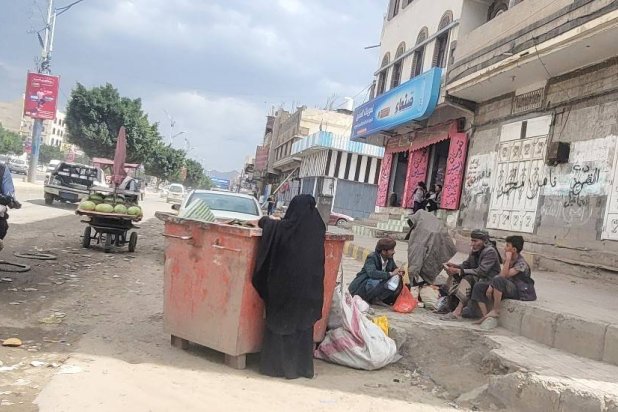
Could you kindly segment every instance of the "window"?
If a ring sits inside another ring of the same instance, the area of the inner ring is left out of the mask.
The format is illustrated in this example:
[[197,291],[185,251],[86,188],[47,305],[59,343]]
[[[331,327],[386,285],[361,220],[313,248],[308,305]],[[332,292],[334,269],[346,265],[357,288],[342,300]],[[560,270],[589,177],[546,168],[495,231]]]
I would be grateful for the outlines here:
[[388,17],[389,20],[393,18],[398,15],[401,1],[399,0],[391,0],[390,2],[390,6],[389,10]]
[[252,215],[259,216],[259,213],[256,202],[252,198],[232,195],[207,192],[194,192],[188,200],[186,204],[189,205],[197,199],[199,199],[205,202],[212,211],[224,211]]
[[[447,31],[437,37],[436,39],[433,62],[432,67],[438,67],[444,68],[446,67],[448,52],[449,32]],[[451,11],[447,11],[443,16],[438,27],[438,32],[444,30],[453,20],[453,16]]]
[[[423,73],[424,57],[426,45],[416,49],[413,55],[411,78],[413,78]],[[428,37],[428,28],[424,26],[417,37],[416,46],[426,41]]]
[[[391,89],[397,87],[401,83],[401,79],[403,63],[403,59],[396,62],[393,66],[393,70],[391,84]],[[405,50],[405,43],[402,42],[398,48],[395,57],[395,61],[399,58],[404,54]]]
[[376,96],[378,96],[384,93],[386,89],[386,82],[388,73],[388,69],[384,67],[389,64],[390,60],[390,55],[388,52],[384,57],[382,61],[381,67],[384,68],[379,74],[378,76],[378,80]]
[[509,7],[509,1],[507,0],[494,0],[490,7],[489,6],[487,20],[489,21],[493,19],[503,13],[507,11]]

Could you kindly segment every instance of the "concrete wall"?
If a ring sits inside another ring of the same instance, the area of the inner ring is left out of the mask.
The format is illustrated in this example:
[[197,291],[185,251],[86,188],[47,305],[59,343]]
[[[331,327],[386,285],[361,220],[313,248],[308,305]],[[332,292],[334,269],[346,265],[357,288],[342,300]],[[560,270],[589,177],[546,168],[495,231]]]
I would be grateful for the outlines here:
[[[496,188],[496,164],[497,152],[502,126],[509,123],[548,114],[554,117],[550,140],[571,143],[571,150],[568,163],[556,166],[545,166],[545,181],[538,181],[540,195],[534,234],[524,236],[537,245],[531,247],[540,253],[559,258],[587,261],[591,264],[618,267],[618,242],[613,240],[604,240],[604,227],[610,232],[612,219],[606,217],[610,195],[614,205],[618,203],[618,196],[612,183],[616,177],[618,137],[618,60],[614,58],[602,64],[549,80],[546,98],[547,110],[515,117],[510,115],[512,96],[505,96],[479,105],[475,121],[475,129],[470,142],[467,167],[458,227],[468,229],[486,226],[491,195]],[[504,236],[509,233],[494,229],[494,235]],[[618,233],[608,235],[618,240]],[[611,206],[618,211],[617,206]]]

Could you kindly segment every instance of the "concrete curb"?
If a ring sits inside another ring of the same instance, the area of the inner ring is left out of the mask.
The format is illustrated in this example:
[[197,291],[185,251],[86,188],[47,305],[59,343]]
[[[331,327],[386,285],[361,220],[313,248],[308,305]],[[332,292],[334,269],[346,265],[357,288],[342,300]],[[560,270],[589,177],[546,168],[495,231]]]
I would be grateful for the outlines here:
[[[618,325],[589,320],[548,310],[527,302],[507,300],[503,304],[503,308],[500,318],[500,326],[516,334],[553,348],[590,359],[606,362],[618,366]],[[357,245],[353,241],[345,243],[344,254],[362,263],[373,250]],[[402,267],[405,262],[397,262],[398,266]]]

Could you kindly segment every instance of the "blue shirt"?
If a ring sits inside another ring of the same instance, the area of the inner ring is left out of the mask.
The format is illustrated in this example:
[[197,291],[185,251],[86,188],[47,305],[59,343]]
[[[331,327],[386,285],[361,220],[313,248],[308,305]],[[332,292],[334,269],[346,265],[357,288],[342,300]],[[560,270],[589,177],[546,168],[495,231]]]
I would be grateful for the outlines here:
[[14,197],[15,191],[12,176],[8,167],[9,166],[5,166],[5,170],[2,179],[2,194],[5,195],[9,196]]

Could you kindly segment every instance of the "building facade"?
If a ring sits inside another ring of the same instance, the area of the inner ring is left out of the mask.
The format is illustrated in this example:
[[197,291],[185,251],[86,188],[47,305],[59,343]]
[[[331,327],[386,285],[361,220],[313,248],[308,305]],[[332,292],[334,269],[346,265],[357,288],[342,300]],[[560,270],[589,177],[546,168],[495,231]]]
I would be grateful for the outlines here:
[[322,131],[303,138],[293,144],[291,154],[301,159],[299,177],[301,185],[300,192],[304,194],[310,194],[316,197],[321,194],[333,196],[332,211],[345,214],[354,218],[366,218],[374,211],[378,185],[379,175],[384,149],[376,146],[351,141],[348,133],[341,135]]
[[448,97],[443,86],[446,72],[453,60],[453,54],[461,37],[483,24],[494,15],[491,2],[474,0],[390,0],[385,18],[381,39],[379,68],[376,72],[370,101],[355,109],[352,136],[353,140],[385,147],[384,159],[381,166],[376,207],[396,206],[408,208],[412,206],[413,191],[419,182],[424,182],[430,187],[437,184],[443,187],[441,208],[447,211],[447,220],[450,225],[456,225],[467,155],[468,137],[474,113],[474,106],[470,101]]
[[263,192],[266,196],[277,190],[277,199],[279,204],[287,204],[295,195],[299,194],[301,189],[300,170],[302,159],[292,152],[293,145],[303,138],[321,131],[342,135],[349,133],[352,123],[351,112],[343,110],[337,111],[309,108],[301,105],[293,114],[281,109],[275,112],[271,132],[266,134],[263,147],[269,146],[268,152],[266,193]]
[[[62,112],[57,112],[55,120],[45,120],[43,123],[43,129],[41,135],[41,140],[43,144],[62,148],[65,146],[66,122],[65,123],[66,114]],[[24,116],[22,122],[21,135],[28,137],[32,137],[32,130],[34,122],[32,118]]]
[[610,0],[524,0],[517,4],[495,1],[492,5],[500,10],[496,17],[460,38],[448,75],[446,89],[449,96],[475,103],[474,131],[471,135],[464,189],[458,227],[465,229],[484,227],[501,236],[517,232],[525,234],[532,250],[557,264],[568,259],[617,267],[618,235],[618,188],[615,184],[618,170],[618,2]]

